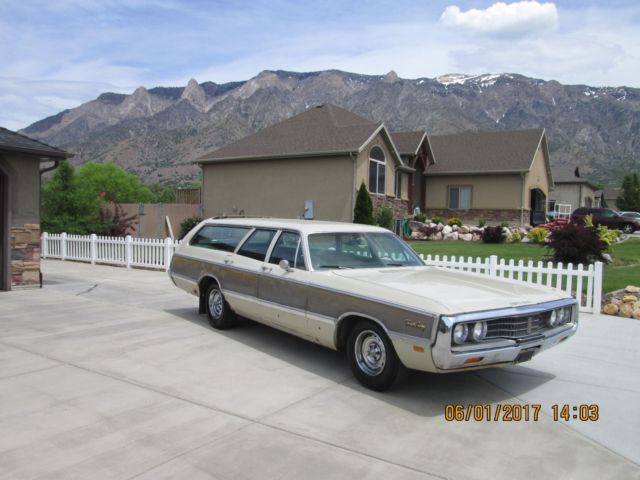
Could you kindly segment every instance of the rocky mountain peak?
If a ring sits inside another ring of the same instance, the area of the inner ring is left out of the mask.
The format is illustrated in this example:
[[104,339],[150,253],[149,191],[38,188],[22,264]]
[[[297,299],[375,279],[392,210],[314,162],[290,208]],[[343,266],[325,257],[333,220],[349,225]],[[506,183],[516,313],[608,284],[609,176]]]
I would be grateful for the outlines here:
[[206,107],[207,97],[204,89],[200,86],[196,80],[192,78],[182,92],[181,99],[184,99],[190,102],[197,110],[201,111],[205,111]]
[[388,83],[395,83],[399,81],[400,79],[396,72],[394,70],[390,70],[383,78],[383,82]]

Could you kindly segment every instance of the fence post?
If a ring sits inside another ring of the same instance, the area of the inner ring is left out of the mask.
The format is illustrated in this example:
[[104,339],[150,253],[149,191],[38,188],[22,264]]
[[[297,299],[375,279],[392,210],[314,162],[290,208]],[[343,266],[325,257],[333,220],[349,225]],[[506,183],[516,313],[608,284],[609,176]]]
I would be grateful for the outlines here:
[[132,239],[131,235],[127,235],[125,239],[125,262],[126,268],[130,268],[132,263]]
[[495,254],[490,256],[489,269],[489,275],[492,276],[497,276],[497,272],[498,258]]
[[64,231],[60,236],[61,244],[61,249],[60,247],[61,253],[61,259],[63,262],[66,258],[67,252],[67,245],[66,241],[67,239],[67,235]]
[[91,234],[90,239],[90,260],[92,265],[96,264],[97,254],[97,235],[95,234]]
[[41,257],[45,259],[48,255],[48,235],[47,231],[42,233],[41,242]]
[[594,268],[593,291],[593,313],[598,314],[601,312],[602,295],[603,273],[603,263],[599,261],[595,263]]
[[166,239],[165,237],[164,252],[164,263],[165,271],[168,271],[170,266],[171,259],[173,254],[173,242],[171,238],[167,237]]

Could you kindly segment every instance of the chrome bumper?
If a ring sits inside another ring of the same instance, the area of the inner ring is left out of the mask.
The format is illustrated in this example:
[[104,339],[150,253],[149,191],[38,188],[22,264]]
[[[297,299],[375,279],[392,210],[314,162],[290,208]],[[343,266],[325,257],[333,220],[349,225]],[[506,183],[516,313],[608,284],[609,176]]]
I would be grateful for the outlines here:
[[503,339],[460,347],[451,347],[451,324],[446,328],[438,328],[435,342],[431,350],[433,363],[438,372],[445,372],[469,370],[494,366],[504,366],[518,363],[529,360],[538,353],[554,346],[569,338],[577,331],[578,325],[577,311],[574,311],[573,320],[569,323],[528,338],[516,339]]

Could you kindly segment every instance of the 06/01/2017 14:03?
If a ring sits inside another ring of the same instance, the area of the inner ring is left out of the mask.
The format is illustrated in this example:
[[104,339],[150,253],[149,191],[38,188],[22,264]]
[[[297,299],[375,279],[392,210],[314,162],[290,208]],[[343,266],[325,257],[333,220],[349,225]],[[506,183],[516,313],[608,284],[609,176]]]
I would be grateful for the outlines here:
[[[482,421],[493,422],[502,421],[506,422],[519,421],[539,421],[539,417],[542,406],[541,404],[446,404],[445,408],[445,421]],[[551,408],[553,421],[564,421],[577,420],[585,422],[599,420],[599,406],[595,404],[584,404],[573,406],[566,404],[553,404]]]

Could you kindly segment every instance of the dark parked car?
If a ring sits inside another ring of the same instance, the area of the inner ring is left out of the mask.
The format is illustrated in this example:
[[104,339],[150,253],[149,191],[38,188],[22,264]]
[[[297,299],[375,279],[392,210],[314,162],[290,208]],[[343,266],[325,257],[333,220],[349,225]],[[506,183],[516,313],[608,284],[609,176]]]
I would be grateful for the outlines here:
[[632,233],[637,230],[640,230],[640,219],[629,216],[622,215],[614,210],[606,208],[592,208],[582,207],[575,210],[571,216],[571,222],[576,223],[583,224],[585,216],[592,215],[594,226],[603,225],[615,229],[619,229],[626,233]]

